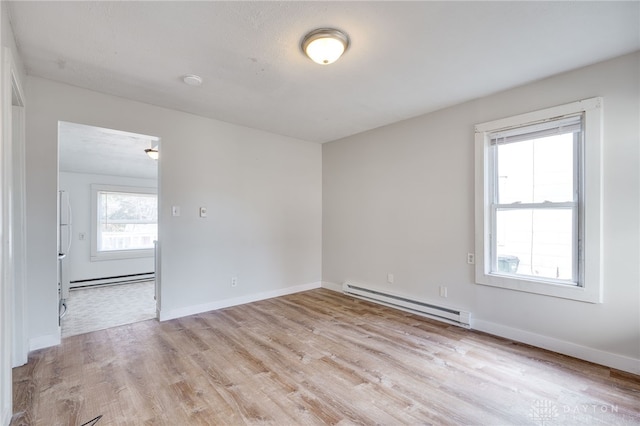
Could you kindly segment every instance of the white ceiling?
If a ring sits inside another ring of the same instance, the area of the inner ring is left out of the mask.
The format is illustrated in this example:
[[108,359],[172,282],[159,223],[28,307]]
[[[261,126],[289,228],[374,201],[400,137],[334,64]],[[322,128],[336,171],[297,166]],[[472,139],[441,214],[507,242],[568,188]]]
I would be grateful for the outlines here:
[[143,150],[157,146],[158,138],[149,136],[102,128],[67,122],[60,122],[58,130],[59,150],[59,170],[63,172],[69,172],[108,175],[150,179],[157,179],[157,162],[149,157]]
[[[148,103],[317,142],[330,141],[640,49],[640,2],[478,2],[282,2],[248,1],[243,2],[119,1],[90,2],[86,1],[9,2],[8,8],[20,53],[29,74]],[[352,44],[342,59],[331,66],[319,66],[301,54],[299,44],[306,31],[325,26],[340,28],[349,34]],[[180,80],[187,73],[199,74],[205,81],[201,87],[189,87]]]

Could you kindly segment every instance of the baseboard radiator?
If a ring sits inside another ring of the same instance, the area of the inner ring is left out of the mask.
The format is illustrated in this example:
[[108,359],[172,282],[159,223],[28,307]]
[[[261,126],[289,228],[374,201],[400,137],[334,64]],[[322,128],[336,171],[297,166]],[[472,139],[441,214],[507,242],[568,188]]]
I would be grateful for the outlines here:
[[138,282],[151,281],[155,279],[155,275],[152,271],[147,273],[142,273],[107,277],[87,279],[82,280],[70,281],[70,289],[77,289],[98,286],[103,286],[134,283]]
[[347,281],[343,283],[343,292],[354,297],[380,304],[448,323],[466,328],[470,328],[470,313],[446,307],[440,306],[430,303],[393,294],[389,292],[373,289],[354,282]]

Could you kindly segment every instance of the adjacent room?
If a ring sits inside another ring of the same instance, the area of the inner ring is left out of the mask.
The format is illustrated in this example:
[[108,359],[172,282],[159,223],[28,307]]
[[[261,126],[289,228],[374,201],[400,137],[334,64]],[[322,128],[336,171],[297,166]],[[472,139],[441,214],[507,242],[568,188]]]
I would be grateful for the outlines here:
[[59,246],[60,316],[61,337],[66,337],[156,317],[155,288],[155,243],[157,239],[157,159],[151,158],[157,151],[159,140],[155,137],[60,121],[58,137]]
[[0,404],[2,425],[259,424],[640,424],[640,1],[538,2],[157,1],[139,2],[2,1],[0,11],[2,58],[0,69],[0,201],[1,205]]

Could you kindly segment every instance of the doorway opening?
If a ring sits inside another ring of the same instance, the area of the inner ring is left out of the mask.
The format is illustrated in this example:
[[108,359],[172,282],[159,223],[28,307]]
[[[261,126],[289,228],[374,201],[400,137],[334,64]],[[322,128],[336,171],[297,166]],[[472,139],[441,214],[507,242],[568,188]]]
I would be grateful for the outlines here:
[[157,158],[151,158],[149,152],[158,150],[159,137],[61,121],[58,126],[59,253],[58,258],[59,306],[61,334],[63,338],[157,317],[156,251],[158,222],[158,173]]

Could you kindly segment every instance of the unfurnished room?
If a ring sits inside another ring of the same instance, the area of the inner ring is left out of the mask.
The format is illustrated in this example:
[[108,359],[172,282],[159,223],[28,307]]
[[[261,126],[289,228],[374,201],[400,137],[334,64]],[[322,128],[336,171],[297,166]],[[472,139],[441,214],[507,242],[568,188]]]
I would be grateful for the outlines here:
[[1,1],[0,6],[0,408],[2,425],[348,425],[497,425],[640,424],[640,1]]

